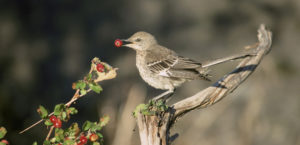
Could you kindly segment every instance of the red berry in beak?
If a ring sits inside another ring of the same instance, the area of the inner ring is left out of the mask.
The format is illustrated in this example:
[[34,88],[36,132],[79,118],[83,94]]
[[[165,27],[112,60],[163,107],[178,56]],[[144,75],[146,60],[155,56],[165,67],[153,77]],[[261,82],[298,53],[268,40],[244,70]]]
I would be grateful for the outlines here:
[[123,43],[120,39],[116,39],[114,42],[114,45],[117,47],[121,47]]
[[104,72],[105,68],[104,67],[100,62],[99,64],[97,64],[96,68],[98,72]]

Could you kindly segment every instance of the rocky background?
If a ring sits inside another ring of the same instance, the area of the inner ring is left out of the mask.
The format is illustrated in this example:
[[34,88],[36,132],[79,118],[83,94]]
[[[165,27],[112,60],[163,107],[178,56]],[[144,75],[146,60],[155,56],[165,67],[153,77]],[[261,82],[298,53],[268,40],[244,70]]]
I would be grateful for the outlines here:
[[[41,104],[52,110],[55,104],[68,101],[74,92],[71,88],[72,82],[82,78],[88,71],[92,57],[98,57],[114,66],[119,68],[117,79],[101,83],[104,90],[100,95],[93,93],[79,100],[74,106],[80,110],[70,121],[77,121],[82,124],[85,120],[97,121],[102,115],[107,114],[111,116],[111,121],[104,131],[105,145],[117,145],[121,144],[136,145],[140,144],[135,121],[131,114],[135,106],[162,92],[149,87],[141,79],[135,66],[135,52],[127,48],[117,48],[112,45],[116,38],[126,38],[138,31],[146,31],[155,35],[159,43],[176,51],[181,55],[201,61],[209,60],[226,56],[244,51],[244,46],[254,44],[256,40],[257,29],[261,23],[265,23],[273,32],[273,50],[264,59],[253,75],[234,92],[217,104],[209,108],[194,111],[180,119],[173,128],[172,133],[179,133],[179,137],[173,144],[178,145],[262,145],[300,145],[300,47],[300,0],[209,0],[184,0],[180,1],[168,0],[109,0],[105,1],[97,0],[46,0],[42,1],[32,0],[0,0],[0,126],[5,126],[9,132],[7,138],[12,145],[29,145],[36,141],[40,142],[46,138],[47,130],[42,124],[19,136],[18,132],[39,119],[36,109]],[[192,81],[177,89],[171,103],[193,94],[210,85],[213,82]],[[214,82],[234,68],[237,62],[231,62],[210,68]]]

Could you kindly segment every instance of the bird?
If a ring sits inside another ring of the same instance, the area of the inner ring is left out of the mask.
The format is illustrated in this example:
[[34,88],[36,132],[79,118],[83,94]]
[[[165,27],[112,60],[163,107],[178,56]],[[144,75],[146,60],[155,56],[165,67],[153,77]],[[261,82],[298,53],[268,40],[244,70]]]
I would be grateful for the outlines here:
[[153,99],[157,100],[169,94],[174,93],[175,89],[180,86],[184,83],[188,81],[195,80],[203,80],[210,81],[208,71],[206,68],[202,68],[202,64],[189,58],[184,57],[180,56],[174,51],[163,46],[159,45],[155,37],[149,33],[141,31],[137,32],[127,39],[121,39],[123,46],[131,48],[136,51],[136,65],[138,69],[139,73],[143,80],[151,86],[157,89],[168,90]]
[[122,46],[131,48],[136,51],[136,66],[142,79],[151,86],[157,89],[166,90],[165,92],[153,98],[152,100],[166,99],[173,94],[176,88],[181,86],[185,82],[193,80],[201,80],[210,81],[211,74],[210,76],[207,67],[213,65],[221,63],[230,60],[232,60],[247,56],[247,54],[237,55],[221,59],[205,64],[205,66],[201,63],[189,58],[178,55],[176,52],[170,49],[159,44],[154,36],[147,32],[141,31],[135,33],[127,39],[116,39],[121,41]]

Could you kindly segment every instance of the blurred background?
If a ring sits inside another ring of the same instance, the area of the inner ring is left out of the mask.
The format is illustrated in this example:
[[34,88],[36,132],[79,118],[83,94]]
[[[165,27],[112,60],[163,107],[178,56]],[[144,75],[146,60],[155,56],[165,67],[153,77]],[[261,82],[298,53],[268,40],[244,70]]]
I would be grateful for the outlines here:
[[[119,67],[117,79],[101,82],[104,91],[100,94],[92,93],[81,99],[74,105],[80,112],[69,121],[82,123],[86,120],[96,121],[106,113],[112,118],[109,124],[103,131],[106,145],[117,145],[121,144],[136,145],[140,144],[138,133],[134,118],[131,114],[137,104],[145,102],[163,91],[151,88],[141,79],[135,66],[135,52],[127,48],[117,48],[112,45],[116,38],[127,38],[137,31],[146,31],[152,33],[157,38],[159,43],[176,51],[181,55],[200,61],[210,60],[226,56],[244,51],[244,46],[254,44],[257,40],[257,29],[261,23],[265,23],[273,32],[273,51],[263,59],[261,64],[257,69],[238,89],[221,101],[213,106],[205,109],[195,110],[181,118],[174,126],[171,133],[179,133],[179,138],[172,144],[179,145],[257,145],[300,145],[300,49],[300,0],[294,0],[200,0],[187,0],[181,1],[167,0],[163,1],[159,0],[87,0],[83,1],[75,0],[0,0],[0,126],[5,126],[8,131],[7,138],[12,145],[31,144],[37,140],[41,145],[48,132],[43,125],[39,125],[21,135],[17,133],[39,119],[36,109],[40,103],[52,111],[55,104],[66,102],[70,99],[74,92],[71,88],[71,84],[82,77],[88,72],[91,58],[98,57],[115,67]],[[214,82],[192,81],[178,88],[170,104],[192,95]],[[239,61],[219,65],[211,68],[211,72],[214,81],[232,70]]]

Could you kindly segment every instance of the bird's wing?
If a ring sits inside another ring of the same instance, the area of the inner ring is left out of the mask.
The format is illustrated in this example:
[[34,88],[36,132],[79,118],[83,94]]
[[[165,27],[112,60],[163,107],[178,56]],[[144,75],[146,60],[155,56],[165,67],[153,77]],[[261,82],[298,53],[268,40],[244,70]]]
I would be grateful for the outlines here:
[[174,64],[173,68],[176,69],[194,69],[199,68],[203,65],[202,64],[191,59],[179,56],[178,55],[178,60],[176,64]]
[[185,69],[194,69],[201,68],[201,63],[199,63],[195,61],[188,58],[186,58],[178,56],[170,55],[168,55],[164,57],[159,59],[150,60],[147,62],[147,66],[150,67],[151,71],[153,68],[153,72],[157,72],[162,71],[166,69],[174,69],[178,70]]
[[160,59],[155,61],[151,61],[147,62],[147,66],[152,72],[157,74],[161,76],[173,78],[193,79],[201,79],[210,80],[207,78],[207,74],[203,73],[203,74],[199,72],[200,71],[196,69],[201,67],[201,64],[194,61],[190,59],[182,57],[171,55],[167,55],[169,56],[164,57],[164,59]]
[[147,62],[147,67],[154,73],[159,73],[163,71],[170,70],[168,69],[172,68],[177,62],[179,60],[174,57],[168,57],[170,58],[160,59],[156,60]]

